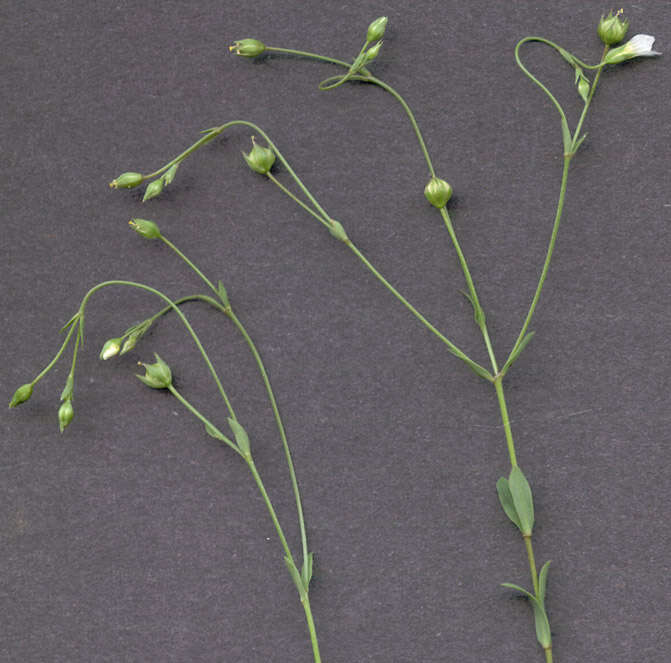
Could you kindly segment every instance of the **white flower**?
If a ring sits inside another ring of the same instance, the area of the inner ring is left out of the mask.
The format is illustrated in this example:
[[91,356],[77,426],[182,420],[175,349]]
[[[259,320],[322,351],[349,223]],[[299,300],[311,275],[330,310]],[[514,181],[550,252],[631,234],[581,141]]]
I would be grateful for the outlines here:
[[645,57],[661,55],[661,53],[651,50],[655,40],[654,36],[643,34],[638,34],[633,37],[623,45],[608,52],[604,61],[607,64],[615,64],[637,57]]

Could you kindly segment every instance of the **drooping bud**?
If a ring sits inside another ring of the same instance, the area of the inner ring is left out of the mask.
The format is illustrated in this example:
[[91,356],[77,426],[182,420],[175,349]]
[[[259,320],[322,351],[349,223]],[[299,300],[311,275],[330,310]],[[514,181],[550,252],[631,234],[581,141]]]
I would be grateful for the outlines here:
[[583,101],[587,102],[588,97],[590,89],[590,84],[588,80],[584,77],[580,77],[577,86],[578,92]]
[[9,404],[9,407],[12,408],[16,407],[22,403],[27,401],[31,396],[33,392],[33,383],[26,383],[18,388],[15,392]]
[[380,51],[380,50],[383,43],[384,42],[380,41],[372,47],[366,51],[365,56],[365,62],[369,62],[376,58]]
[[229,46],[229,51],[234,52],[236,55],[246,57],[255,57],[263,53],[266,48],[262,42],[256,39],[246,38],[247,39],[238,40],[233,43],[233,45]]
[[597,28],[598,35],[604,44],[611,46],[620,42],[625,36],[629,25],[629,21],[620,17],[624,10],[620,9],[614,16],[611,11],[606,17],[602,15]]
[[61,434],[66,427],[70,424],[73,419],[74,415],[74,411],[71,399],[66,399],[61,405],[58,411],[58,415],[59,427]]
[[168,388],[172,383],[172,376],[171,371],[167,363],[162,360],[157,353],[154,353],[157,363],[151,364],[139,363],[144,367],[146,372],[144,376],[137,374],[136,375],[143,383],[152,388],[159,389]]
[[380,40],[383,36],[385,32],[388,19],[389,18],[385,16],[381,16],[370,23],[367,32],[367,42],[370,43]]
[[446,181],[434,176],[433,176],[427,184],[424,190],[425,198],[435,207],[439,209],[445,206],[452,196],[452,188]]
[[122,338],[113,338],[106,341],[102,347],[99,357],[102,360],[106,360],[115,356],[121,351]]
[[156,239],[161,237],[160,231],[156,223],[152,221],[138,218],[134,218],[129,221],[129,225],[140,235],[148,239]]
[[252,135],[253,146],[251,151],[247,154],[243,152],[243,156],[249,167],[254,171],[261,174],[267,174],[271,169],[275,161],[275,155],[272,149],[258,145],[255,141],[255,139]]
[[148,200],[157,196],[162,192],[163,188],[163,178],[158,178],[150,183],[147,187],[144,194],[142,203]]
[[139,185],[143,182],[144,178],[141,173],[131,172],[125,172],[110,182],[109,186],[114,189],[121,188],[133,188]]

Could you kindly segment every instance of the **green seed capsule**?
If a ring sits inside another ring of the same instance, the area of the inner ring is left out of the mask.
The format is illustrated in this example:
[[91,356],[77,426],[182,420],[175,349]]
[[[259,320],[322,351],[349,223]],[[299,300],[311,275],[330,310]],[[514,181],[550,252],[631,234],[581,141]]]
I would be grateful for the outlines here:
[[267,174],[271,169],[275,161],[275,153],[269,148],[263,147],[255,143],[254,137],[252,137],[253,146],[251,151],[247,154],[243,152],[243,156],[249,167],[254,171],[261,174]]
[[233,45],[229,46],[229,51],[234,52],[236,55],[246,57],[255,57],[261,54],[265,51],[266,47],[261,41],[254,39],[249,38],[240,40],[234,42]]
[[140,235],[148,239],[156,239],[162,237],[159,228],[155,222],[143,219],[136,218],[129,221],[129,225]]
[[157,353],[154,353],[157,361],[153,364],[148,364],[140,363],[145,369],[145,375],[136,375],[143,383],[152,388],[157,389],[161,389],[168,388],[172,383],[172,376],[171,371],[166,362],[161,359]]
[[109,186],[114,189],[121,188],[134,188],[143,182],[144,178],[142,174],[134,172],[125,172],[110,182]]
[[61,434],[66,427],[70,424],[73,419],[74,415],[74,411],[71,399],[66,399],[61,405],[59,409],[58,414],[59,427]]
[[445,181],[434,176],[429,181],[424,189],[424,193],[428,201],[435,207],[439,209],[445,206],[452,196],[452,187]]
[[143,202],[144,202],[159,195],[162,191],[163,187],[163,182],[162,177],[151,182],[147,187],[143,198]]

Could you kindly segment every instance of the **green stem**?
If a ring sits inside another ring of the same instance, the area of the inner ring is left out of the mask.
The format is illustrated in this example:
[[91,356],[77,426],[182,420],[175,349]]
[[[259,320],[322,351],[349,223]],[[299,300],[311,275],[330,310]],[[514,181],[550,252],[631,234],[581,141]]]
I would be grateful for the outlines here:
[[[245,340],[253,356],[265,387],[271,406],[276,424],[280,435],[289,471],[292,488],[296,504],[302,547],[303,563],[307,564],[308,553],[307,536],[301,497],[292,457],[283,423],[272,387],[264,364],[256,346],[246,329],[237,316],[230,307],[225,307],[210,298],[203,297],[229,317]],[[195,264],[175,245],[161,234],[161,240],[169,247],[218,295],[218,291],[215,286]]]
[[31,383],[33,386],[39,382],[53,367],[61,357],[68,345],[74,331],[78,324],[74,322],[70,326],[65,339],[57,353],[42,371],[35,377]]
[[209,420],[205,417],[181,395],[175,387],[171,384],[167,387],[171,394],[177,398],[183,406],[187,409],[208,428],[216,432],[218,435],[217,439],[220,439],[237,453],[244,457],[244,455],[233,441],[225,435]]
[[518,466],[516,457],[515,448],[505,397],[502,382],[502,375],[500,374],[494,378],[494,383],[500,410],[511,466],[514,467]]
[[[580,132],[593,97],[603,69],[604,64],[601,64],[597,66],[597,72],[593,82],[590,88],[590,91],[587,100],[586,100],[580,117],[573,135],[572,143],[572,147],[574,150],[579,139]],[[604,59],[609,50],[609,46],[607,44],[604,48],[601,60]]]
[[266,389],[276,423],[281,439],[288,468],[297,510],[302,548],[303,564],[307,564],[308,554],[307,536],[303,510],[301,497],[293,461],[285,430],[278,406],[266,369],[256,346],[245,328],[233,311],[229,309],[225,311],[245,340],[254,358]]
[[110,280],[98,284],[89,290],[84,297],[80,305],[80,311],[82,314],[88,301],[93,294],[102,288],[113,285],[119,285],[138,288],[149,292],[164,300],[173,309],[185,326],[193,339],[212,376],[232,418],[237,420],[235,413],[223,387],[216,371],[199,338],[187,319],[177,305],[163,293],[147,285],[131,281],[117,280]]
[[544,283],[548,273],[561,221],[567,185],[569,168],[572,155],[564,155],[564,162],[559,197],[556,210],[555,218],[545,259],[539,280],[527,314],[519,334],[505,364],[502,372],[507,371],[514,357],[515,352],[525,336],[541,294]]
[[[265,504],[281,544],[285,557],[293,562],[293,556],[275,510],[254,462],[251,453],[244,453],[203,415],[171,384],[168,389],[172,395],[207,427],[211,428],[219,434],[222,440],[237,452],[245,460]],[[305,612],[315,663],[321,663],[321,659],[315,627],[307,592],[301,592],[301,602]]]
[[523,537],[527,554],[534,593],[537,597],[539,593],[539,585],[537,572],[531,536],[525,536]]

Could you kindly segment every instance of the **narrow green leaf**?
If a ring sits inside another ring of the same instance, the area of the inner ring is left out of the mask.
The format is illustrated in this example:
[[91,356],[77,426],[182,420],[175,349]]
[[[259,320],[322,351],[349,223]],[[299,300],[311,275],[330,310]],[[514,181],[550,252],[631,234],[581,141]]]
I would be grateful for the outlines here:
[[67,323],[62,327],[60,331],[61,333],[68,329],[73,323],[77,321],[79,317],[81,312],[79,310],[77,313],[73,315]]
[[570,154],[571,150],[572,137],[565,117],[562,117],[561,120],[562,134],[564,150],[564,154]]
[[502,583],[502,586],[513,589],[520,592],[526,596],[529,600],[533,609],[536,633],[538,641],[545,650],[551,646],[551,633],[548,619],[543,605],[535,596],[523,588],[512,583]]
[[230,307],[230,303],[228,297],[227,291],[223,284],[221,280],[219,280],[217,290],[218,296],[226,308]]
[[214,438],[224,442],[228,441],[227,439],[220,431],[210,424],[205,424],[205,430],[207,434]]
[[229,425],[233,433],[238,447],[242,453],[246,456],[250,454],[250,445],[248,436],[244,428],[235,420],[231,418],[228,418]]
[[539,600],[544,606],[545,602],[546,591],[547,583],[547,577],[549,566],[551,562],[549,559],[542,567],[539,573],[538,579],[539,581]]
[[530,536],[533,528],[534,520],[534,512],[532,492],[528,482],[522,471],[518,466],[514,466],[511,470],[509,477],[509,486],[514,506],[520,521],[520,530],[524,536]]
[[465,362],[476,374],[485,379],[492,382],[492,377],[491,373],[481,366],[464,355],[452,352],[457,356]]
[[586,138],[588,134],[586,132],[576,143],[574,149],[573,148],[574,153],[577,152],[577,151],[583,142]]
[[563,58],[573,67],[575,67],[576,66],[574,56],[570,53],[564,49],[560,47],[558,51]]
[[532,331],[526,334],[511,354],[505,366],[506,370],[517,360],[523,351],[532,339],[535,334],[535,331]]
[[500,477],[496,485],[499,500],[504,511],[511,521],[521,530],[521,527],[518,514],[515,508],[509,486],[509,481],[504,477]]
[[485,316],[484,312],[480,306],[476,304],[474,300],[469,293],[463,290],[458,290],[470,303],[473,309],[474,313],[474,320],[478,326],[482,326],[485,321]]
[[313,563],[313,554],[311,551],[304,560],[301,573],[302,580],[306,590],[306,593],[309,589],[309,585],[312,577]]
[[296,567],[292,559],[286,556],[285,555],[284,560],[288,570],[302,600],[307,596],[307,591],[303,583],[301,576]]

